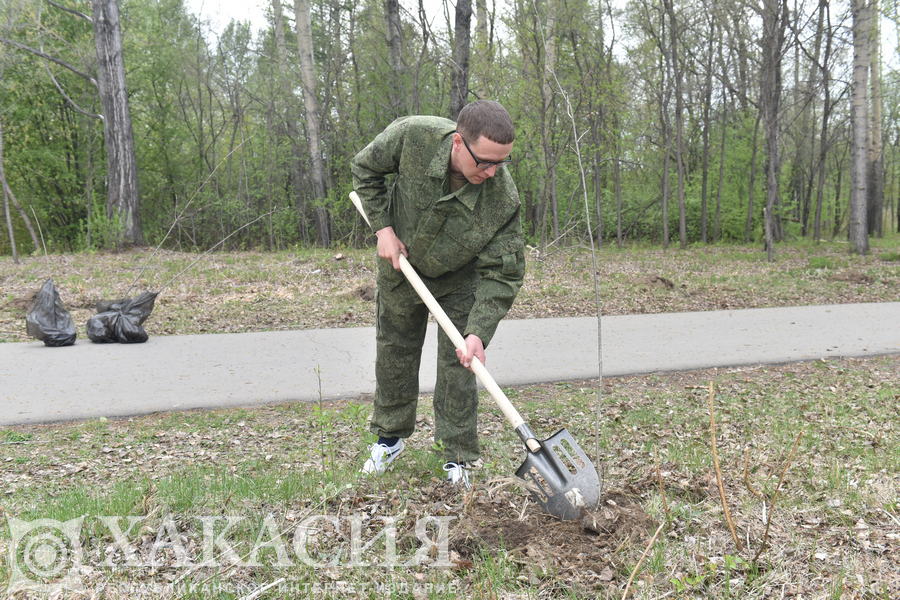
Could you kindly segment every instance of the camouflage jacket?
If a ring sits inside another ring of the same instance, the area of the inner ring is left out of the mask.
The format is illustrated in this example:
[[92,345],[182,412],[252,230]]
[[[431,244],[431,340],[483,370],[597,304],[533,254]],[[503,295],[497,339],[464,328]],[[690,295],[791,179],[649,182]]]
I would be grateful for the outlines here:
[[[454,122],[440,117],[411,116],[397,119],[353,158],[351,165],[354,187],[361,199],[375,232],[390,225],[407,247],[410,261],[436,295],[475,279],[475,302],[462,335],[477,334],[487,346],[499,322],[507,313],[522,284],[524,275],[524,245],[517,188],[505,166],[498,168],[494,176],[477,185],[468,183],[454,193],[449,192],[449,164]],[[400,285],[404,277],[383,260],[379,262],[379,285]]]

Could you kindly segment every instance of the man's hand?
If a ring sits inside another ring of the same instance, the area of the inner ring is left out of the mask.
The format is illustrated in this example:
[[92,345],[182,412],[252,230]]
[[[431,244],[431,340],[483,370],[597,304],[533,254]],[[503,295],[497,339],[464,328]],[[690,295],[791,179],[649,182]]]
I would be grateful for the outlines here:
[[483,343],[481,339],[476,335],[470,334],[465,338],[466,346],[466,353],[464,354],[460,349],[456,349],[457,356],[462,366],[471,370],[471,363],[473,356],[478,358],[483,365],[486,361]]
[[400,270],[399,256],[402,254],[408,258],[408,252],[404,243],[399,239],[391,226],[389,226],[376,231],[377,241],[377,252],[379,257],[391,262],[394,270]]

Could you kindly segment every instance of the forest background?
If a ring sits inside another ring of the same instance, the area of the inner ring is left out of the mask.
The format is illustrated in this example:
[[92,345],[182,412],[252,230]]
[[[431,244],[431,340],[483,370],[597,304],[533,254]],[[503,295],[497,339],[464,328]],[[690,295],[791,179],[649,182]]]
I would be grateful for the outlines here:
[[271,249],[362,244],[367,234],[346,197],[351,188],[348,160],[394,118],[412,113],[454,116],[464,101],[496,98],[509,109],[518,128],[511,169],[520,190],[529,242],[536,246],[586,242],[592,234],[600,244],[755,242],[799,239],[848,239],[852,249],[865,253],[869,236],[900,229],[900,38],[881,35],[884,29],[897,32],[898,2],[635,0],[624,2],[575,0],[464,0],[425,3],[421,0],[271,1],[266,10],[267,27],[252,32],[249,22],[232,21],[217,37],[179,0],[2,0],[0,16],[0,163],[7,231],[0,238],[0,254],[37,251],[61,252],[160,243],[177,250],[207,249],[227,236],[227,249]]

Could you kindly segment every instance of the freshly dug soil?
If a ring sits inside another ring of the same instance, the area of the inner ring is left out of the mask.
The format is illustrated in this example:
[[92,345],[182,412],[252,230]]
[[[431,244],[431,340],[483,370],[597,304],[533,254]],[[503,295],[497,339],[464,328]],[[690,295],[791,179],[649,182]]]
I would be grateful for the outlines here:
[[504,487],[475,490],[466,500],[450,546],[463,557],[474,557],[483,553],[492,554],[501,548],[506,549],[512,558],[526,567],[532,583],[548,578],[571,582],[574,586],[587,587],[607,586],[631,574],[622,569],[623,558],[636,549],[640,552],[646,545],[658,525],[638,504],[638,498],[620,491],[609,491],[603,494],[597,509],[584,512],[580,520],[562,521],[544,513],[519,490]]

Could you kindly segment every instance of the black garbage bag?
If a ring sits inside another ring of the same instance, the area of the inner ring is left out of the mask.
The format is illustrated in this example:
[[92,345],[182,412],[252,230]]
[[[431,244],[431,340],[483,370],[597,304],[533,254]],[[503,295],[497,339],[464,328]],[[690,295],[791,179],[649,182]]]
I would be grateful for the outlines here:
[[98,313],[90,318],[87,323],[87,334],[94,343],[142,343],[147,341],[149,337],[142,325],[152,312],[156,298],[159,292],[145,292],[133,299],[124,299],[112,301],[102,301],[97,304]]
[[76,334],[75,326],[70,314],[65,308],[61,301],[59,294],[52,280],[48,279],[34,298],[26,315],[26,327],[28,335],[44,342],[45,346],[56,347],[69,346],[75,344]]

